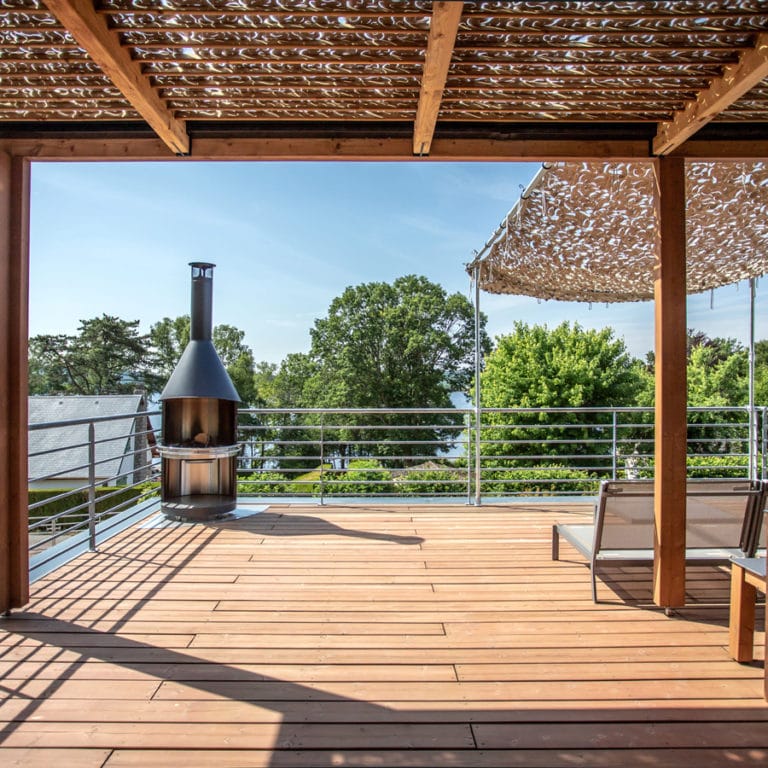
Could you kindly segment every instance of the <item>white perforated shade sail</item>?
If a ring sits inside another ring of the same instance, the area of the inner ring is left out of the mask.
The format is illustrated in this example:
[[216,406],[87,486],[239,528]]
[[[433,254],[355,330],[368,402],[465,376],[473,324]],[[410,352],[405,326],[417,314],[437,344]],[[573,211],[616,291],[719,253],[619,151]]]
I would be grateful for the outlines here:
[[[480,287],[487,292],[524,295],[545,299],[590,302],[624,302],[653,300],[653,274],[658,223],[654,200],[655,180],[652,162],[625,162],[621,163],[559,163],[545,165],[510,212],[488,252],[468,267],[480,264]],[[768,168],[765,162],[743,162],[698,162],[686,164],[687,292],[697,293],[768,273]]]

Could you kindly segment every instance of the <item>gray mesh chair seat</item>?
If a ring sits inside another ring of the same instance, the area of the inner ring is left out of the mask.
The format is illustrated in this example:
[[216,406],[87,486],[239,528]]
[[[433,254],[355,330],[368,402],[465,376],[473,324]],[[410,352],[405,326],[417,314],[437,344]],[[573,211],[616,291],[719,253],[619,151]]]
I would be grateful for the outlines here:
[[[589,560],[590,565],[593,601],[597,602],[596,580],[599,564],[627,564],[652,562],[654,555],[654,486],[652,481],[605,481],[601,485],[593,524],[557,524],[552,527],[552,559],[559,560],[559,538],[563,538]],[[758,481],[718,479],[714,480],[688,480],[686,494],[686,562],[693,564],[701,563],[726,564],[733,557],[752,557],[756,551],[763,519],[763,487]]]

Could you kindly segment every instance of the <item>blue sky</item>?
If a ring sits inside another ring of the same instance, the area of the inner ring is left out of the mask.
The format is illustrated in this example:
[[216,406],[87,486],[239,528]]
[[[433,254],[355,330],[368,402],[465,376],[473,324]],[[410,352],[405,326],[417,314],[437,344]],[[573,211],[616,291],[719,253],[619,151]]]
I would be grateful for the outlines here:
[[[194,163],[41,163],[33,165],[31,238],[30,333],[75,333],[79,321],[105,313],[140,322],[142,331],[164,316],[174,317],[189,311],[189,261],[210,261],[218,265],[214,275],[214,323],[229,323],[243,329],[256,359],[278,363],[288,353],[308,350],[310,327],[347,286],[373,281],[389,281],[409,273],[422,274],[453,292],[470,293],[464,266],[486,241],[539,168],[535,163]],[[634,356],[642,357],[653,348],[653,306],[649,303],[610,306],[538,301],[531,298],[482,294],[481,303],[492,337],[510,331],[516,320],[553,326],[566,319],[588,327],[612,326]],[[688,325],[714,335],[748,340],[748,287],[744,284],[689,298]],[[757,338],[768,338],[764,291],[758,286]]]

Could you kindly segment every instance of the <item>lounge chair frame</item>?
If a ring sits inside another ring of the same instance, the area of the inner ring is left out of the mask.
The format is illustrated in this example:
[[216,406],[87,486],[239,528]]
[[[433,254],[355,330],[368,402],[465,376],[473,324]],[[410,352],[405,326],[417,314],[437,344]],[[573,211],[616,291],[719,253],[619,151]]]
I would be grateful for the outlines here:
[[[621,565],[653,562],[654,493],[653,482],[644,480],[606,481],[601,483],[593,524],[554,524],[552,532],[552,560],[559,560],[559,539],[563,538],[589,560],[593,601],[597,603],[597,576],[601,564]],[[764,485],[758,481],[731,479],[692,479],[687,481],[686,564],[727,564],[732,557],[753,557],[757,548],[763,521]]]

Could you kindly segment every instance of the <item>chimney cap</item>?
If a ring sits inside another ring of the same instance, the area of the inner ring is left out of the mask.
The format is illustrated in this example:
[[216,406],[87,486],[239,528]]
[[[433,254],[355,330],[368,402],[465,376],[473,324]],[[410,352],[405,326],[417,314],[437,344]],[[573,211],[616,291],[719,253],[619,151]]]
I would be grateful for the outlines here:
[[189,265],[192,269],[193,273],[193,277],[200,275],[195,275],[195,270],[198,270],[203,273],[203,276],[209,276],[205,274],[208,270],[212,270],[216,265],[212,263],[204,262],[189,262]]

